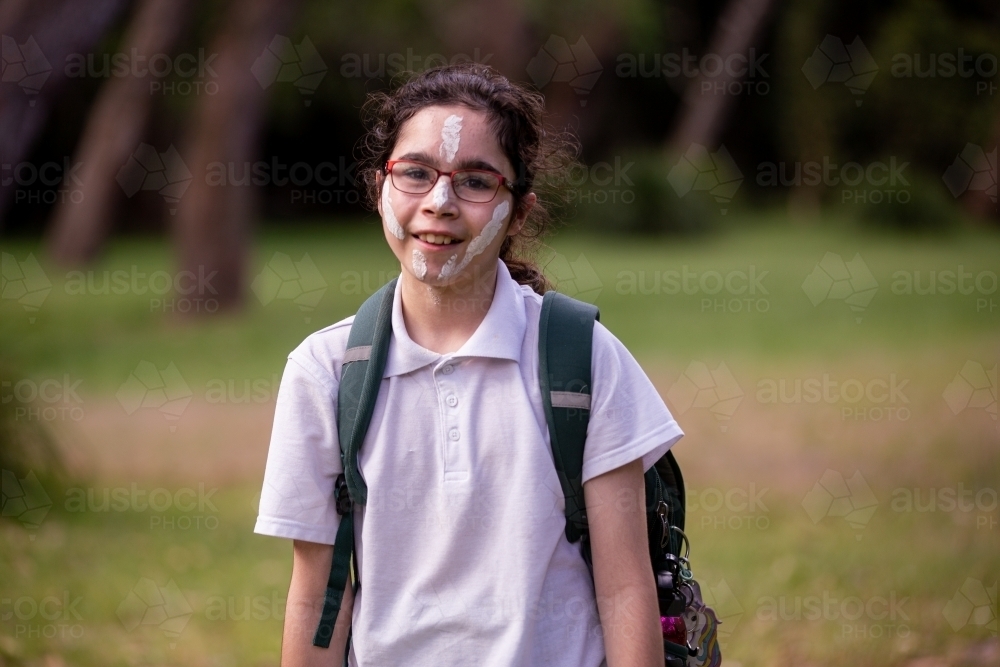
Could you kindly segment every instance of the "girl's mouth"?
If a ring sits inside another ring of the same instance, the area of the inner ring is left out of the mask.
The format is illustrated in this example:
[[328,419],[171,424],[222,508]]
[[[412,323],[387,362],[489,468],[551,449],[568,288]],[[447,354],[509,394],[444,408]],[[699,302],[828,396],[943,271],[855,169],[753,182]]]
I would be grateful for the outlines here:
[[422,243],[421,245],[430,249],[441,249],[460,244],[461,240],[453,237],[437,234],[425,233],[423,234],[413,234],[412,236]]

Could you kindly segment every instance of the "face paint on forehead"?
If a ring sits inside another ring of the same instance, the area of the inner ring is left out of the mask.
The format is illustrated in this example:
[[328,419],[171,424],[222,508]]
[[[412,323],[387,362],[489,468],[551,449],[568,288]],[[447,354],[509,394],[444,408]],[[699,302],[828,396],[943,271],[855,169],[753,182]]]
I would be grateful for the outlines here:
[[453,114],[446,118],[442,127],[441,134],[441,144],[439,150],[440,156],[452,163],[459,148],[463,117]]
[[496,237],[509,213],[510,209],[509,202],[505,200],[496,206],[490,220],[479,235],[475,237],[470,241],[465,254],[461,262],[456,264],[458,255],[453,254],[442,268],[440,274],[440,278],[447,278],[463,270],[475,256],[483,252]]
[[405,234],[397,219],[391,204],[389,192],[390,188],[390,183],[386,180],[383,184],[382,198],[383,216],[386,225],[390,232],[397,238],[401,240],[405,239]]

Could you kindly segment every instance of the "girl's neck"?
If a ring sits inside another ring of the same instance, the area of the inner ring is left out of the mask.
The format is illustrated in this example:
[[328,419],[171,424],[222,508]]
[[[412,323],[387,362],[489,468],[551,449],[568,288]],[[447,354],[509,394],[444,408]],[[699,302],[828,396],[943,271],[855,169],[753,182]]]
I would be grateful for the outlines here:
[[414,342],[424,348],[440,354],[447,354],[458,350],[475,332],[484,319],[492,304],[496,288],[497,272],[495,263],[489,272],[480,272],[463,282],[441,287],[430,286],[419,281],[405,271],[400,272],[402,312],[407,333]]

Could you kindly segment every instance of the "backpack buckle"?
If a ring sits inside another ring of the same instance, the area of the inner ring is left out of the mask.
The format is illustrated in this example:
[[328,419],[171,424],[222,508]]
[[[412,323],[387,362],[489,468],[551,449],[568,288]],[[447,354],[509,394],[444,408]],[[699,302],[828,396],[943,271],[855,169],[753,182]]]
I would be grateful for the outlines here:
[[336,504],[337,512],[342,516],[352,512],[353,508],[353,501],[350,496],[345,476],[342,472],[336,480],[334,493]]

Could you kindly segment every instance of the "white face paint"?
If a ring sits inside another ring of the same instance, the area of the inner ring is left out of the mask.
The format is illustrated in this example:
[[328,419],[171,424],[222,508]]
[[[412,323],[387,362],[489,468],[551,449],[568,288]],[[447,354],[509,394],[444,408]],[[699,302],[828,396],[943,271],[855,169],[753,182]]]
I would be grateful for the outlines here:
[[451,256],[441,270],[439,278],[447,278],[463,270],[475,256],[483,252],[494,239],[499,232],[510,210],[509,202],[505,200],[495,207],[492,217],[480,234],[470,241],[462,261],[456,265],[457,253]]
[[412,266],[414,273],[417,278],[422,280],[425,277],[427,268],[426,265],[426,258],[420,250],[414,250],[412,257]]
[[442,141],[439,150],[439,154],[449,162],[453,162],[459,147],[460,141],[460,134],[462,125],[463,117],[453,114],[446,118],[442,127],[441,136]]
[[405,239],[405,234],[398,221],[392,208],[389,194],[390,186],[390,182],[386,181],[383,184],[382,199],[383,215],[386,225],[390,232],[397,238],[401,240]]
[[433,203],[436,208],[442,208],[448,203],[451,192],[451,187],[449,181],[443,178],[439,178],[432,193],[432,199]]

